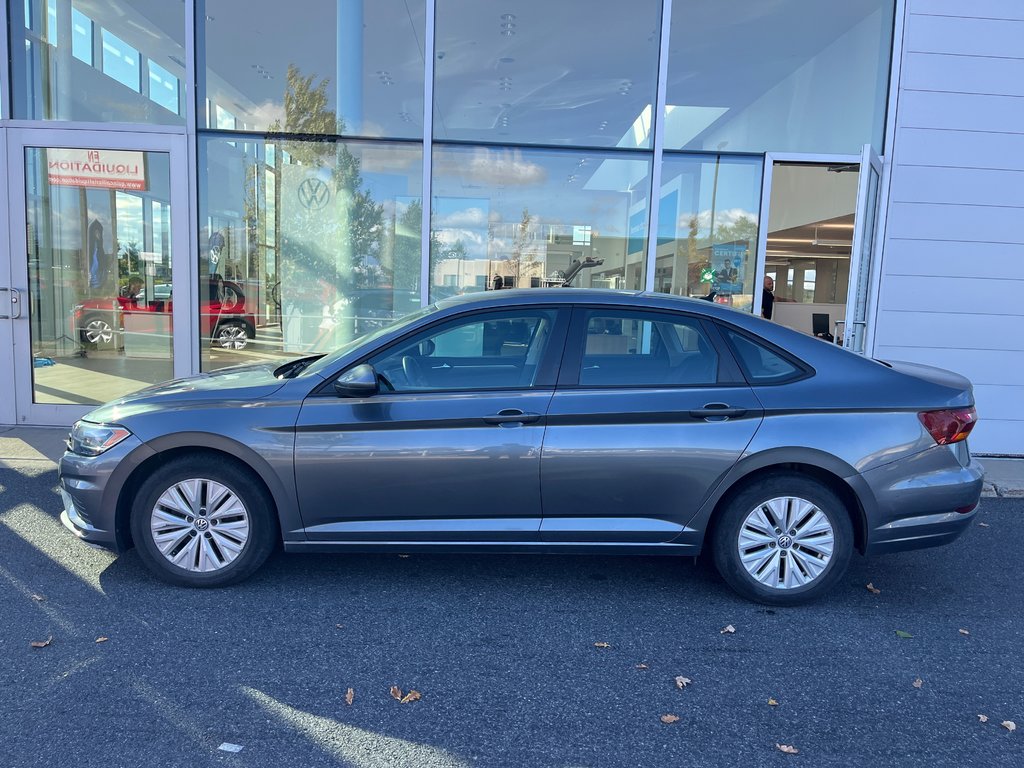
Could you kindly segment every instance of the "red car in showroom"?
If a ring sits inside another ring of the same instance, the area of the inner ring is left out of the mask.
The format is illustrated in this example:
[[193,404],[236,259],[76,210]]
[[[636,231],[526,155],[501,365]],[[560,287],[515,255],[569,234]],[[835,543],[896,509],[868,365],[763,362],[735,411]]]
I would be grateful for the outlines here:
[[[170,332],[172,306],[171,283],[158,283],[133,296],[119,296],[115,298],[86,298],[75,306],[72,318],[74,334],[84,345],[111,345],[125,329],[127,316],[136,330],[151,333]],[[237,284],[229,281],[211,279],[209,294],[200,298],[200,325],[202,334],[223,349],[243,349],[256,335],[254,315],[246,307],[245,295]],[[154,322],[144,322],[150,316]]]

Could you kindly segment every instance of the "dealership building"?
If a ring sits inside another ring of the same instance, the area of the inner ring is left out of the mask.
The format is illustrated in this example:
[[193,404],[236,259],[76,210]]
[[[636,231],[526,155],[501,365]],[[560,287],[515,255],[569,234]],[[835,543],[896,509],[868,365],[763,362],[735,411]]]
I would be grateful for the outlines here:
[[67,425],[96,405],[155,382],[236,364],[328,350],[401,314],[450,295],[495,289],[558,286],[575,271],[573,286],[662,292],[707,299],[761,314],[766,276],[774,282],[771,320],[871,357],[932,364],[958,371],[973,381],[981,421],[971,437],[976,453],[1024,456],[1024,4],[1016,0],[631,0],[295,0],[284,14],[272,0],[4,0],[0,89],[0,425]]

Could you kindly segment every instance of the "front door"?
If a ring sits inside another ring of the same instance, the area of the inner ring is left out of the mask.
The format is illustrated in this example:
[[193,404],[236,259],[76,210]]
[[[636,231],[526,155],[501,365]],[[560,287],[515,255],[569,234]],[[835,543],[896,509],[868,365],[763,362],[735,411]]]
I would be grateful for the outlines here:
[[[66,425],[97,405],[153,383],[192,372],[193,315],[187,292],[171,306],[158,288],[173,281],[182,286],[196,284],[188,257],[187,186],[179,169],[185,169],[185,136],[154,134],[128,136],[112,132],[25,129],[9,131],[7,144],[8,184],[6,191],[11,211],[11,283],[0,296],[0,323],[8,323],[12,339],[16,419],[18,423]],[[13,311],[5,311],[8,296],[19,299]]]
[[544,515],[541,539],[558,542],[628,542],[654,544],[678,539],[685,544],[685,525],[751,441],[764,411],[712,327],[698,318],[675,313],[605,307],[576,310],[557,389],[548,412],[548,424],[541,461]]
[[843,343],[846,348],[859,354],[866,353],[869,328],[870,297],[872,293],[872,283],[876,276],[875,252],[877,239],[876,234],[879,210],[879,198],[882,170],[881,161],[870,145],[864,145],[858,186],[857,205],[851,254],[850,275],[847,303],[846,320]]
[[380,376],[381,393],[367,398],[340,398],[330,385],[305,400],[296,426],[295,473],[301,514],[309,541],[536,541],[541,518],[540,459],[545,417],[551,397],[568,318],[567,310],[526,308],[475,312],[413,334],[368,358]]

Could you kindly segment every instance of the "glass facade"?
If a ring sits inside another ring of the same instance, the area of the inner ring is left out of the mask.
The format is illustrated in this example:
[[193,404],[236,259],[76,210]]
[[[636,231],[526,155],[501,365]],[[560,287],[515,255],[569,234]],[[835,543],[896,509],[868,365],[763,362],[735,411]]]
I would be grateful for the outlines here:
[[234,130],[403,138],[422,138],[426,0],[304,0],[282,15],[278,0],[206,0],[197,16],[197,42],[205,62],[200,81],[200,127]]
[[[758,304],[757,276],[765,270],[778,281],[777,305],[842,302],[842,250],[822,251],[827,228],[849,230],[851,210],[819,212],[805,222],[771,221],[761,211],[765,152],[858,158],[864,143],[882,147],[894,0],[852,0],[839,6],[803,0],[649,0],[561,3],[521,0],[504,6],[465,0],[305,0],[284,12],[270,0],[8,0],[9,96],[3,117],[35,122],[35,132],[113,122],[145,158],[147,189],[54,184],[43,166],[49,151],[69,143],[22,140],[28,166],[26,197],[38,354],[52,358],[83,345],[66,315],[85,301],[110,300],[112,340],[87,349],[81,366],[138,383],[181,373],[180,364],[208,370],[239,362],[327,350],[427,302],[472,291],[561,285],[655,291],[710,299],[748,311]],[[192,358],[128,356],[129,314],[117,299],[169,307],[172,300],[194,302]],[[171,194],[158,184],[185,184],[194,174],[199,209],[187,225],[190,270],[169,271]],[[105,281],[93,286],[89,229],[97,221],[104,229]],[[194,150],[146,151],[145,137],[155,132],[185,137],[195,130]],[[813,248],[793,249],[785,233],[817,222]],[[784,172],[773,177],[771,197],[786,184]],[[769,245],[758,261],[759,234]],[[76,151],[93,149],[86,136]]]
[[710,299],[746,310],[752,308],[756,267],[755,260],[757,242],[762,174],[761,157],[730,155],[666,154],[662,168],[662,185],[659,207],[657,256],[655,264],[654,290],[678,295]]
[[687,0],[673,3],[664,131],[665,148],[738,152],[851,153],[867,142],[882,149],[895,3],[891,0],[845,0],[841,4],[814,0],[778,0],[769,3],[746,0]]
[[377,328],[383,320],[420,307],[422,145],[407,143],[327,140],[270,140],[206,136],[199,146],[200,177],[199,288],[203,370],[207,370],[248,360],[327,351],[356,336]]
[[521,0],[503,7],[474,0],[437,0],[434,100],[434,137],[438,139],[609,147],[651,147],[651,105],[655,103],[660,36],[661,0],[641,0],[587,4]]
[[33,402],[47,404],[100,404],[172,376],[172,323],[169,159],[167,153],[53,148],[29,148],[25,150],[31,345],[33,366]]
[[430,244],[431,300],[462,293],[498,288],[561,286],[576,264],[588,264],[571,283],[575,286],[642,290],[646,263],[650,153],[619,153],[519,148],[513,149],[460,145],[434,146]]
[[109,0],[12,0],[8,6],[9,43],[11,53],[12,117],[21,119],[185,125],[180,98],[185,77],[185,4],[160,0]]

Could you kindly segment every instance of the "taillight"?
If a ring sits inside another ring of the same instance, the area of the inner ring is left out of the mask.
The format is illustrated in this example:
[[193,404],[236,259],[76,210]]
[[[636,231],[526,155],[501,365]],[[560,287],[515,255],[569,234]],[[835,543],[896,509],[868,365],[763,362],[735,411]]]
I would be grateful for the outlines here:
[[938,445],[947,445],[959,442],[966,439],[977,420],[976,409],[972,406],[967,408],[948,409],[922,412],[918,413],[920,421]]

